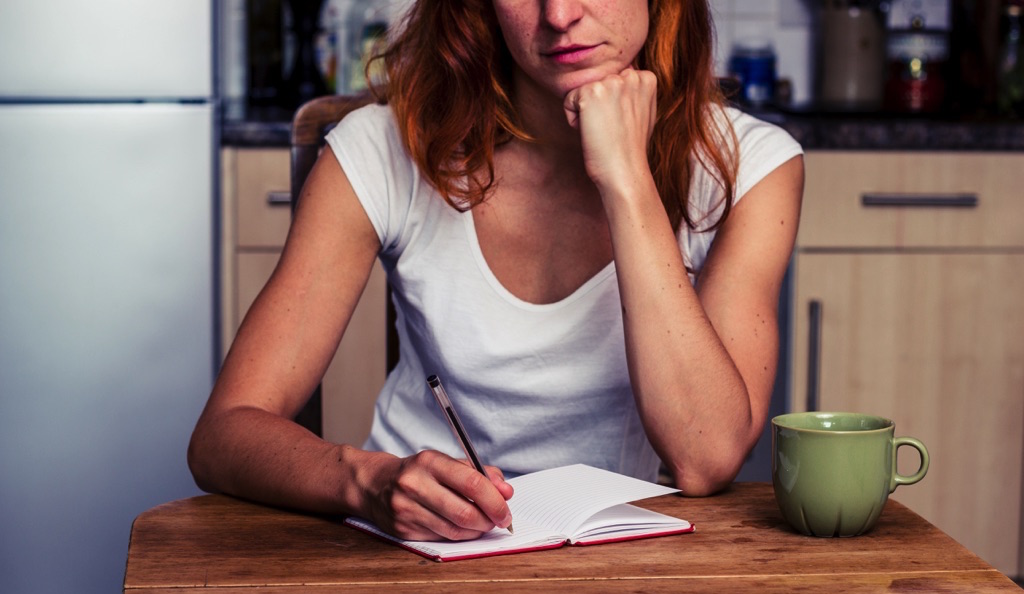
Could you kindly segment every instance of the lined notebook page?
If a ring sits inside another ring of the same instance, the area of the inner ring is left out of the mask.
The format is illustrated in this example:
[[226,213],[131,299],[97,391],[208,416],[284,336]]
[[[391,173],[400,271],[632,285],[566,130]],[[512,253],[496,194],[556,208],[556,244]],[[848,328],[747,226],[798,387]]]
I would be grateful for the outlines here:
[[616,538],[637,534],[652,533],[651,528],[667,524],[684,530],[691,527],[687,522],[624,504],[631,501],[672,493],[679,490],[583,465],[573,465],[524,475],[510,480],[516,492],[509,503],[516,532],[511,535],[507,530],[495,528],[476,540],[459,542],[407,541],[386,534],[367,520],[353,517],[347,518],[346,523],[432,557],[452,559],[554,547],[573,539],[580,527],[586,523],[592,540],[597,541],[604,535]]
[[515,522],[515,534],[511,534],[505,529],[494,529],[475,540],[467,541],[407,541],[396,538],[382,531],[370,522],[357,518],[348,518],[347,522],[354,526],[423,553],[432,557],[451,558],[495,551],[502,551],[534,548],[563,542],[565,538],[561,536],[553,536],[550,530],[524,522]]
[[656,484],[585,465],[580,464],[531,473],[508,481],[516,491],[509,504],[517,531],[519,522],[523,521],[543,526],[566,536],[571,536],[590,517],[611,506],[676,492],[676,489]]
[[584,543],[609,539],[623,539],[637,535],[648,535],[666,530],[683,532],[691,530],[692,525],[687,521],[628,504],[619,504],[597,513],[576,530],[572,539],[572,543]]

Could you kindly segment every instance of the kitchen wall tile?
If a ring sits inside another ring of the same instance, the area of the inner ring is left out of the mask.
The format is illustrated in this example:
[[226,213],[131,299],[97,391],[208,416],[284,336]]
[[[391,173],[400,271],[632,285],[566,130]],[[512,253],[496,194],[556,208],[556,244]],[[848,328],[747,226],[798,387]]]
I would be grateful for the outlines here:
[[777,71],[780,78],[787,78],[792,82],[793,101],[803,103],[813,99],[813,43],[812,8],[815,0],[710,0],[718,36],[716,46],[716,74],[724,75],[728,74],[728,59],[736,42],[766,42],[772,45],[777,55]]
[[817,0],[778,0],[779,4],[778,22],[781,27],[800,27],[807,28],[811,26],[812,9]]
[[752,45],[760,45],[766,43],[774,45],[774,38],[777,30],[773,20],[754,17],[754,18],[736,16],[733,21],[733,33],[735,42],[741,42]]
[[723,77],[728,71],[728,62],[732,49],[734,43],[733,24],[731,20],[720,20],[715,22],[716,34],[716,43],[715,56],[716,74]]
[[735,0],[710,0],[709,5],[716,19],[723,15],[731,15],[734,11],[734,4]]
[[777,14],[779,0],[735,0],[734,13],[738,16],[758,16],[775,17]]
[[778,77],[789,79],[792,86],[792,99],[795,104],[807,103],[813,98],[814,64],[814,36],[812,30],[808,28],[786,27],[776,30],[775,45]]

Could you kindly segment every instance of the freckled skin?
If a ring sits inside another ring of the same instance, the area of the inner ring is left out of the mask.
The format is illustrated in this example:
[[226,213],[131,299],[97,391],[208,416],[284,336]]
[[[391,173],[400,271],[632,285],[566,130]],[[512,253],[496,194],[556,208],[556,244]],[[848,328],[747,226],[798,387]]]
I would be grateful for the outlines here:
[[[524,2],[520,0],[494,0],[494,6],[506,43],[517,67],[522,82],[530,82],[558,97],[563,97],[570,91],[587,83],[597,81],[628,68],[642,48],[647,36],[649,22],[647,0],[601,0],[562,2]],[[550,51],[567,45],[597,47],[582,63],[569,66],[560,66],[551,60]]]

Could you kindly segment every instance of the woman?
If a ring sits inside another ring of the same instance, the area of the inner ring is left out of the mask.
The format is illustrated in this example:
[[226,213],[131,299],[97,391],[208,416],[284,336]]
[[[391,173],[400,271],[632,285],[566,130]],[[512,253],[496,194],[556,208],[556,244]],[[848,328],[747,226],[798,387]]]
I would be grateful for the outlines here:
[[[777,355],[776,309],[779,291],[795,237],[802,186],[801,149],[783,131],[723,107],[712,73],[712,28],[706,0],[434,0],[414,5],[402,34],[386,52],[388,105],[372,105],[346,117],[328,137],[329,145],[309,177],[279,266],[244,321],[194,435],[188,459],[200,487],[319,512],[359,514],[404,539],[468,539],[511,521],[506,501],[513,493],[503,476],[579,461],[652,480],[663,461],[684,495],[712,494],[732,481],[766,420]],[[385,383],[365,450],[326,443],[291,422],[327,367],[377,257],[387,270],[399,315],[400,361]],[[424,380],[432,372],[441,375],[491,473],[489,481],[463,462]]]

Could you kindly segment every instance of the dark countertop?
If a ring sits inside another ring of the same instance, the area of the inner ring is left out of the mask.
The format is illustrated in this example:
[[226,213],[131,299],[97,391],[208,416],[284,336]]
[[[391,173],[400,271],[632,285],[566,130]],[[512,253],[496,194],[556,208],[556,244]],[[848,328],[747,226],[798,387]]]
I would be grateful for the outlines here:
[[773,111],[751,111],[755,116],[782,126],[807,150],[889,150],[914,151],[1024,151],[1024,120],[980,118],[959,118],[898,114],[852,114]]
[[221,131],[221,146],[244,147],[288,147],[290,143],[291,121],[224,120]]
[[[1024,120],[1003,120],[979,118],[954,118],[946,116],[823,113],[804,111],[767,109],[749,111],[755,116],[782,126],[807,150],[896,150],[967,151],[1024,151]],[[288,147],[290,140],[290,123],[280,109],[249,113],[245,120],[225,120],[221,130],[222,145],[238,147]]]

